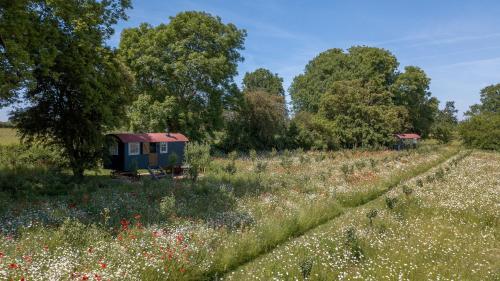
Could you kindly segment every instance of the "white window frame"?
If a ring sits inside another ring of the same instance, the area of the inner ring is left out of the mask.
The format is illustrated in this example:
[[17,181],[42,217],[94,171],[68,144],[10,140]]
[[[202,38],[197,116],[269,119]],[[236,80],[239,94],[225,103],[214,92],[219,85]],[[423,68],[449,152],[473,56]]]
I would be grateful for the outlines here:
[[109,154],[113,156],[115,156],[119,155],[119,147],[118,143],[114,142],[113,142],[109,148]]
[[160,153],[163,154],[168,153],[168,142],[160,142]]
[[[130,142],[132,143],[128,143],[128,155],[140,155],[140,143],[138,142]],[[133,149],[133,146],[136,146],[136,149]],[[137,150],[136,152],[134,151]]]

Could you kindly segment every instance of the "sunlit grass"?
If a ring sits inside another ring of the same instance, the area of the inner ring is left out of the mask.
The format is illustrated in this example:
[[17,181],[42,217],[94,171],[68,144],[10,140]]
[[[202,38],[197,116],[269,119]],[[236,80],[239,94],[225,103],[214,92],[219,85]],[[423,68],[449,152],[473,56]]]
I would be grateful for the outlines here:
[[0,128],[0,145],[6,145],[15,144],[19,143],[19,138],[16,134],[16,130],[11,128]]

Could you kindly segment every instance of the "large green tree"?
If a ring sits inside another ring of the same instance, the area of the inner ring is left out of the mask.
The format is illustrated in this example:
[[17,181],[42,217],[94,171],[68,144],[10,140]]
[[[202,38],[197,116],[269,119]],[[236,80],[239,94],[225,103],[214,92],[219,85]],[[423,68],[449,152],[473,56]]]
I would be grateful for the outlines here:
[[435,139],[442,143],[447,143],[451,141],[453,137],[453,134],[456,129],[458,123],[457,114],[458,110],[456,109],[453,101],[447,101],[444,108],[437,113],[434,123],[432,127],[432,134]]
[[234,110],[228,114],[227,123],[227,134],[224,143],[227,148],[236,149],[257,149],[261,150],[274,148],[282,148],[284,144],[284,137],[287,121],[287,112],[283,87],[282,83],[283,79],[277,75],[266,69],[261,68],[251,72],[247,72],[244,77],[243,82],[243,99],[241,104]]
[[333,82],[339,81],[360,80],[362,84],[372,80],[377,82],[372,84],[377,86],[377,90],[383,91],[387,90],[394,80],[397,74],[398,63],[396,57],[388,51],[383,49],[363,46],[356,46],[349,48],[346,53],[341,49],[330,49],[320,54],[308,63],[305,68],[305,73],[295,77],[289,90],[292,100],[293,107],[296,112],[303,111],[318,112],[320,103],[322,97],[327,91]]
[[331,138],[336,142],[338,146],[346,148],[367,147],[390,144],[392,140],[392,134],[404,126],[407,111],[402,107],[394,105],[391,100],[391,94],[387,91],[380,91],[380,85],[375,85],[371,82],[365,83],[359,80],[353,80],[349,81],[338,81],[333,83],[329,88],[326,94],[322,96],[318,113],[318,117],[326,121],[325,123],[331,133]]
[[25,141],[60,146],[68,159],[75,176],[83,176],[84,169],[93,167],[101,156],[105,132],[118,124],[124,115],[124,106],[130,98],[126,94],[125,87],[131,79],[123,65],[116,58],[114,51],[105,46],[105,42],[113,33],[113,25],[119,20],[125,18],[125,10],[131,6],[128,0],[109,0],[105,1],[87,0],[44,1],[40,0],[21,0],[17,1],[1,1],[0,14],[0,58],[2,66],[0,71],[1,87],[0,99],[4,105],[20,100],[23,107],[12,114],[12,118]]
[[484,88],[480,91],[480,104],[476,104],[471,106],[469,111],[466,114],[470,116],[476,115],[482,113],[500,113],[500,83],[497,84],[491,85]]
[[[387,145],[391,143],[393,133],[400,131],[409,126],[407,110],[404,106],[394,103],[394,96],[391,89],[398,76],[398,63],[396,57],[386,50],[372,47],[357,46],[349,48],[346,53],[340,49],[330,49],[320,54],[307,64],[305,73],[296,77],[290,88],[290,92],[294,109],[297,116],[305,116],[304,112],[309,112],[310,120],[300,118],[292,122],[295,130],[311,130],[308,134],[316,136],[316,141],[301,137],[302,141],[314,147],[322,146],[331,148]],[[297,135],[306,136],[308,133],[301,132]]]
[[396,105],[401,105],[407,108],[410,127],[409,129],[425,137],[430,133],[432,125],[438,111],[438,100],[434,97],[432,97],[429,91],[430,80],[422,69],[414,66],[406,66],[404,72],[398,75],[395,81],[391,86],[391,90],[394,95],[394,101]]
[[[193,140],[202,140],[223,126],[222,114],[225,108],[231,108],[237,99],[242,99],[237,88],[233,81],[233,77],[237,74],[237,64],[243,60],[239,51],[243,49],[243,45],[246,32],[231,24],[224,24],[220,18],[204,12],[183,12],[171,18],[169,24],[161,24],[155,27],[146,24],[142,24],[136,28],[125,29],[122,33],[119,48],[120,56],[133,72],[136,81],[135,90],[138,94],[151,96],[151,102],[164,103],[168,100],[172,107],[164,107],[165,112],[161,113],[163,119],[157,123],[158,127],[148,128],[154,130],[163,130],[165,125],[173,131],[179,131],[186,134]],[[132,108],[131,111],[140,112],[137,108]],[[136,103],[133,107],[142,106]]]
[[252,91],[244,93],[244,104],[237,113],[236,120],[228,123],[229,131],[227,144],[234,149],[255,149],[262,150],[269,149],[273,147],[278,148],[282,148],[283,136],[285,132],[286,124],[286,111],[284,105],[284,97],[275,95],[262,91]]

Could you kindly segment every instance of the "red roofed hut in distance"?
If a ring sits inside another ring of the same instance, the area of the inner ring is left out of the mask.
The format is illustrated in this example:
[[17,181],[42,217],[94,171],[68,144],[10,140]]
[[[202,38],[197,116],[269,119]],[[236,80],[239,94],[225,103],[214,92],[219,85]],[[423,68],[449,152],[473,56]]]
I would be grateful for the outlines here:
[[187,137],[179,133],[170,133],[124,133],[108,134],[107,137],[109,145],[109,158],[104,160],[104,168],[120,171],[128,172],[140,169],[157,169],[171,166],[169,162],[170,156],[175,153],[177,156],[177,162],[173,166],[180,167],[184,159],[184,150],[185,146],[188,141]]
[[395,134],[397,141],[394,148],[398,150],[410,148],[415,148],[418,144],[418,140],[421,139],[421,136],[417,134],[413,133],[405,133],[403,134]]

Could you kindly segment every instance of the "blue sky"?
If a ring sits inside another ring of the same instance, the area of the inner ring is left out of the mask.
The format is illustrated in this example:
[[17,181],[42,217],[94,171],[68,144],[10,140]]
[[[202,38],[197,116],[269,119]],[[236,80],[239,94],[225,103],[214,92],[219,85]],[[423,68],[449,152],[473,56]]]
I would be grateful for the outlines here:
[[[170,17],[181,11],[192,10],[206,11],[222,18],[223,22],[232,23],[248,32],[243,53],[245,61],[239,65],[238,84],[245,72],[261,67],[267,68],[283,77],[286,89],[295,76],[303,72],[305,64],[319,53],[330,48],[347,48],[353,45],[365,45],[386,48],[397,56],[402,70],[406,65],[415,65],[424,69],[431,79],[431,92],[441,101],[454,100],[461,115],[470,105],[479,101],[479,90],[487,85],[500,82],[500,1],[433,1],[429,0],[409,1],[396,0],[364,1],[306,1],[260,0],[243,1],[225,0],[200,1],[190,0],[135,0],[128,21],[118,23],[116,33],[109,41],[110,46],[117,46],[122,28],[138,26],[142,21],[155,25],[168,22]],[[1,109],[0,120],[6,120],[8,109]]]

